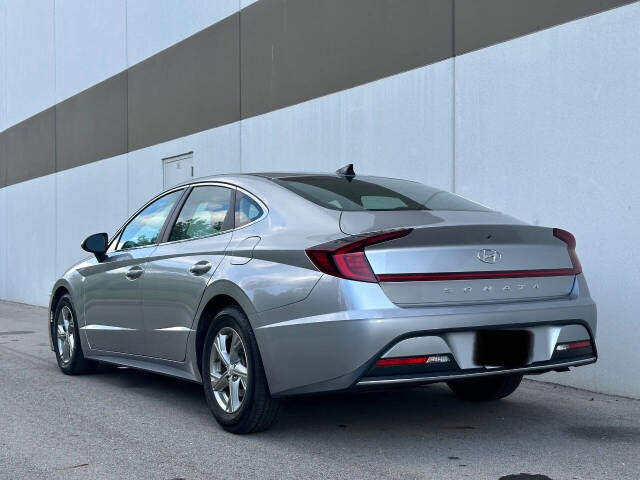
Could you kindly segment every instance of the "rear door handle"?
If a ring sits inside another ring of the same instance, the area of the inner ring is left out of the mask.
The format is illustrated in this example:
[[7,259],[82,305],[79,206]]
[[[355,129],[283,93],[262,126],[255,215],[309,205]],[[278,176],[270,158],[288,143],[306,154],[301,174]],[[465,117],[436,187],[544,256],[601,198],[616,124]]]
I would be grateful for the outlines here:
[[210,262],[206,261],[200,261],[190,267],[189,270],[192,275],[201,275],[208,272],[211,268],[212,266]]
[[131,267],[125,274],[126,278],[132,281],[138,278],[143,274],[144,270],[139,266],[138,265]]

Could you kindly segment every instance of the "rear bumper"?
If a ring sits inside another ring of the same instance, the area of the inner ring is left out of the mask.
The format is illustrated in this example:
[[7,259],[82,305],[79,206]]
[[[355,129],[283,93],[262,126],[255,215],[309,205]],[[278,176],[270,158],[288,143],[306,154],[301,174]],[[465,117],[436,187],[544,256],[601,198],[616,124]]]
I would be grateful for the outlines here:
[[452,374],[406,376],[381,378],[363,378],[356,383],[354,387],[372,387],[386,385],[420,384],[441,382],[451,380],[473,378],[511,373],[534,374],[542,373],[550,371],[563,371],[571,367],[576,367],[594,363],[597,361],[597,357],[593,356],[588,358],[562,362],[542,362],[518,368],[506,369],[493,369],[491,370],[479,369],[475,371],[459,372]]
[[[596,309],[583,276],[579,275],[569,296],[551,300],[507,303],[401,308],[390,302],[379,285],[350,281],[324,276],[305,300],[280,308],[260,313],[251,318],[272,394],[278,396],[324,392],[387,384],[424,383],[518,371],[532,373],[593,363],[597,357],[595,349]],[[459,368],[455,373],[425,374],[392,378],[364,378],[373,364],[395,346],[408,339],[417,337],[439,337],[444,341]],[[517,328],[530,329],[535,332],[534,355],[529,364],[517,369],[485,369],[473,363],[472,347],[476,330],[491,328]],[[553,351],[564,325],[582,325],[595,348],[590,358],[552,360]]]

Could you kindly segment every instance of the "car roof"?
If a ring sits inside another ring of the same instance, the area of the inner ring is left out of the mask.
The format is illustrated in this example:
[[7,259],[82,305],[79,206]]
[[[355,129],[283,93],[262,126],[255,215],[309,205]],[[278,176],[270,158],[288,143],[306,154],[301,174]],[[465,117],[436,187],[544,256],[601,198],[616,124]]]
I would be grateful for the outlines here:
[[250,173],[225,173],[193,178],[175,185],[170,188],[174,188],[197,183],[220,180],[229,179],[253,178],[257,177],[271,180],[290,177],[311,177],[320,175],[325,176],[340,176],[334,173],[320,172],[252,172]]
[[332,172],[331,173],[325,172],[257,172],[255,173],[249,173],[248,175],[256,176],[266,178],[273,179],[277,178],[298,177],[308,177],[321,175],[324,176],[340,176]]

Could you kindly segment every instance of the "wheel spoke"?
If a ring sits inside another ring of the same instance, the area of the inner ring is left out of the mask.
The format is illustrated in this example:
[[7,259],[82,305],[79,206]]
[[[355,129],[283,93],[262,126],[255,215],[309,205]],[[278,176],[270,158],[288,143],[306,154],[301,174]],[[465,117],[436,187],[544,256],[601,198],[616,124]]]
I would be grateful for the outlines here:
[[230,366],[230,360],[229,355],[226,350],[226,343],[223,335],[218,334],[214,341],[214,346],[217,352],[220,359],[225,366]]
[[211,376],[211,381],[212,387],[214,391],[222,391],[227,387],[228,381],[227,375],[223,374],[222,375],[214,373],[211,373],[210,378]]
[[68,324],[72,319],[72,317],[70,309],[66,306],[62,308],[62,315],[65,325],[65,327],[69,325]]
[[224,407],[225,411],[229,412],[227,413],[231,413],[233,412],[232,407],[232,403],[231,396],[230,394],[228,395],[224,395],[225,406]]
[[245,389],[246,389],[247,381],[247,368],[243,365],[239,363],[235,365],[233,370],[234,374],[238,376],[241,380]]
[[239,408],[241,403],[239,396],[239,386],[240,380],[236,379],[229,382],[229,402],[230,408],[229,412],[233,412]]
[[69,345],[69,351],[70,357],[72,353],[75,345],[75,338],[73,334],[70,334],[68,339]]
[[242,349],[242,344],[240,336],[234,332],[232,338],[230,348],[230,362],[235,363],[239,362],[239,353]]
[[59,324],[57,326],[57,332],[58,336],[65,336],[65,331],[63,325]]

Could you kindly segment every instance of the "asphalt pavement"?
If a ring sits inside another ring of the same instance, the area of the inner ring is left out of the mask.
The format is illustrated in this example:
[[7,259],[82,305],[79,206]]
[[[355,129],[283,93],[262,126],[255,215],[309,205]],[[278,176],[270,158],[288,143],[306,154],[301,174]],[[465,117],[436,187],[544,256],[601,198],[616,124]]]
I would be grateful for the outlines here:
[[279,422],[269,431],[241,437],[224,432],[210,415],[200,385],[128,369],[102,369],[96,374],[76,377],[64,376],[58,369],[46,336],[47,312],[43,308],[0,302],[0,479],[56,478],[67,479],[228,479],[232,478],[361,479],[473,479],[508,480],[640,479],[640,400],[627,399],[526,380],[512,397],[499,402],[475,404],[458,400],[442,385],[399,390],[290,399],[285,401]]

